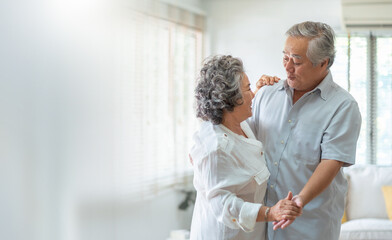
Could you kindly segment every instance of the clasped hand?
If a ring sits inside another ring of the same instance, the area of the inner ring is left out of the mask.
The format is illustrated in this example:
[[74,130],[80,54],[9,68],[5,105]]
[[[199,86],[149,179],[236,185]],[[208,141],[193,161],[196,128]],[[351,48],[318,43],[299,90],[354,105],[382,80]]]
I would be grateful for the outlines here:
[[[294,222],[295,218],[301,215],[302,214],[303,202],[302,198],[298,195],[296,195],[293,197],[291,192],[289,192],[288,196],[284,199],[279,201],[275,206],[276,206],[282,201],[288,201],[292,203],[288,205],[292,210],[288,212],[292,213],[287,215],[288,214],[283,215],[283,218],[277,220],[273,222],[273,230],[276,230],[280,228],[283,229],[285,228]],[[286,210],[286,214],[287,213],[288,210]],[[287,202],[286,205],[287,206]]]

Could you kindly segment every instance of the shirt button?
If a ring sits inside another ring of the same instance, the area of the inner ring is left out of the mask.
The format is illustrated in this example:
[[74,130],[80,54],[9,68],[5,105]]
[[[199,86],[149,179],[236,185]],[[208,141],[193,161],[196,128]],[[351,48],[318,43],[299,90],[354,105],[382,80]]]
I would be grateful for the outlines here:
[[227,137],[227,134],[224,134],[225,137]]
[[289,123],[293,122],[291,121],[293,120],[288,120]]
[[284,144],[284,141],[282,139],[281,144]]
[[275,161],[274,164],[276,166],[279,164]]
[[274,188],[274,187],[273,183],[270,187],[273,188]]

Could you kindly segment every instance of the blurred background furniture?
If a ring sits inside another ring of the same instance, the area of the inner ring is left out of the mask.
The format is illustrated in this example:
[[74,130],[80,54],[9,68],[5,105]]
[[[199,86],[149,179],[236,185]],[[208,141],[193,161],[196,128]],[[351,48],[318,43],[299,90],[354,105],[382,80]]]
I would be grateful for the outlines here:
[[[342,224],[340,240],[356,239],[357,240],[361,239],[382,240],[392,239],[392,209],[387,210],[387,204],[392,205],[392,196],[387,196],[386,186],[392,187],[392,167],[387,167],[371,165],[359,165],[351,167],[345,169],[345,174],[347,178],[349,185],[346,201],[346,212],[347,221]],[[391,195],[391,191],[389,191],[389,195]],[[384,190],[385,194],[383,192],[383,186]]]

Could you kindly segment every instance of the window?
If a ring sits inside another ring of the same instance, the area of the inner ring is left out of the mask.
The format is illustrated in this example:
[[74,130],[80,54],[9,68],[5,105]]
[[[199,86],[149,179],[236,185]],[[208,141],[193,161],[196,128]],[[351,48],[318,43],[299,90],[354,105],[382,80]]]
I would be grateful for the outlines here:
[[358,143],[356,161],[359,164],[365,164],[392,165],[392,129],[391,125],[392,113],[392,37],[372,36],[346,36],[337,37],[336,42],[337,51],[335,63],[331,68],[334,77],[334,81],[350,92],[358,102],[362,117],[362,126]]
[[188,157],[192,141],[192,136],[197,126],[194,109],[194,91],[197,69],[201,61],[201,43],[202,33],[200,29],[180,24],[157,17],[140,13],[133,13],[126,22],[121,39],[121,55],[120,64],[123,69],[119,88],[118,105],[117,114],[119,121],[118,135],[122,143],[117,147],[118,161],[115,166],[117,193],[124,197],[142,199],[154,195],[160,191],[176,184],[188,181],[193,172]]

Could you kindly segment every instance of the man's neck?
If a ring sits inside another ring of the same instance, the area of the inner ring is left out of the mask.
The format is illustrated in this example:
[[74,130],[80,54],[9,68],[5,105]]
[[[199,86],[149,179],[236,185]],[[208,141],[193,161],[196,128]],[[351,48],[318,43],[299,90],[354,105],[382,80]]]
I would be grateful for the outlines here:
[[317,80],[316,84],[307,90],[298,90],[294,89],[293,94],[293,104],[295,104],[304,94],[313,90],[323,81],[328,74],[329,71],[327,71],[323,77],[318,81]]

